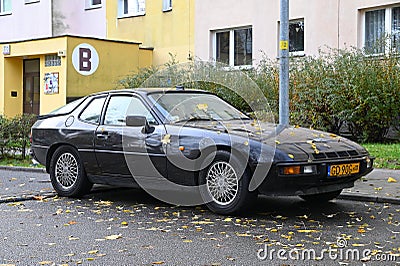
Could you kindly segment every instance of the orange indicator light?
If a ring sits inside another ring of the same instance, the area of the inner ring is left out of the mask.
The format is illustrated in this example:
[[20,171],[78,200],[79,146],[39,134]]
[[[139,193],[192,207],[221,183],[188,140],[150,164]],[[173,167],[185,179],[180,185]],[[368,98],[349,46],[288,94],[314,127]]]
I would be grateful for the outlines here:
[[284,175],[291,175],[300,174],[300,166],[287,166],[289,167],[284,167],[283,170]]

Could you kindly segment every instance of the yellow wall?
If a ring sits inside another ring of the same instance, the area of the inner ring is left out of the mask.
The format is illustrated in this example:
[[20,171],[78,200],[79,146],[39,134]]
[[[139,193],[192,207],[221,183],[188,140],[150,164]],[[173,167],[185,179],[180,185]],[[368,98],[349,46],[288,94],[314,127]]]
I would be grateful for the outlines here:
[[[61,37],[59,38],[45,39],[28,41],[24,42],[10,43],[11,53],[4,58],[4,72],[0,72],[0,79],[4,79],[4,87],[0,87],[0,94],[3,101],[4,99],[4,109],[0,109],[0,112],[10,117],[23,113],[23,59],[40,59],[40,114],[47,113],[55,108],[65,104],[65,81],[66,65],[64,60],[60,67],[44,67],[45,54],[57,54],[58,50],[66,50],[66,37]],[[48,72],[59,72],[60,93],[52,95],[44,95],[43,85],[44,87],[44,73]],[[18,95],[17,97],[11,97],[11,91],[17,91]]]
[[[67,89],[67,68],[66,64],[67,60],[66,57],[61,57],[61,66],[57,66],[45,67],[45,55],[40,57],[40,81],[41,79],[40,86],[40,114],[45,114],[50,112],[63,105],[65,105],[66,101]],[[53,73],[58,72],[59,79],[58,81],[59,89],[58,87],[59,94],[44,94],[44,81],[45,73]]]
[[[67,36],[52,38],[21,42],[10,43],[11,49],[11,54],[0,58],[0,114],[4,114],[7,116],[14,116],[22,113],[23,109],[23,60],[36,58],[40,59],[40,114],[45,114],[65,104],[67,97],[81,97],[89,94],[93,92],[115,89],[119,80],[141,68],[151,66],[152,60],[152,49],[139,49],[139,43],[110,41],[91,38],[87,38]],[[92,75],[86,76],[79,74],[75,69],[72,63],[72,54],[75,47],[82,43],[86,43],[92,45],[96,50],[99,56],[99,65],[96,71]],[[59,94],[44,94],[44,81],[45,73],[51,73],[58,72],[59,76]],[[66,56],[61,58],[61,66],[57,66],[45,67],[45,54],[56,54],[61,50],[66,51]],[[11,97],[11,91],[17,91],[19,96],[15,98]]]
[[[4,61],[4,115],[10,117],[14,116],[18,114],[21,114],[22,110],[22,102],[23,92],[22,88],[23,84],[22,80],[23,74],[23,63],[22,59],[18,58],[6,58]],[[11,91],[17,91],[18,97],[11,97]]]
[[86,39],[70,37],[68,40],[68,55],[72,55],[74,48],[81,43],[87,43],[94,47],[99,55],[99,65],[96,71],[92,75],[86,76],[79,74],[74,68],[72,61],[72,56],[68,56],[68,71],[67,75],[68,93],[67,97],[80,97],[93,92],[115,89],[117,85],[118,80],[133,72],[137,72],[139,65],[139,44],[109,41],[105,41],[94,39]]
[[4,83],[5,85],[4,78],[4,57],[2,56],[0,56],[0,115],[4,114]]
[[174,0],[172,10],[168,12],[162,12],[162,1],[146,0],[146,14],[143,16],[123,18],[118,18],[118,1],[107,1],[107,38],[112,39],[125,40],[141,42],[144,47],[154,47],[153,61],[153,65],[162,65],[170,60],[169,53],[173,54],[179,62],[184,62],[188,61],[189,55],[193,58],[194,44],[194,10],[195,0]]
[[153,49],[140,48],[139,53],[139,68],[145,68],[151,66],[153,62]]

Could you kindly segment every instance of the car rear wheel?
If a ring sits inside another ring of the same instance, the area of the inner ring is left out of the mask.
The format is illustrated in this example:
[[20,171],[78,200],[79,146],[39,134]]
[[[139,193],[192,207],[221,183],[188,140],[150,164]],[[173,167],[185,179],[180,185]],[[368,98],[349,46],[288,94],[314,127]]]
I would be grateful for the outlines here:
[[[205,189],[202,190],[203,198],[206,202],[207,207],[214,212],[221,214],[233,214],[241,211],[246,207],[256,198],[257,194],[256,192],[249,192],[248,188],[250,177],[247,170],[243,171],[240,171],[240,163],[236,157],[225,151],[217,151],[215,158],[210,165],[201,171],[199,176],[201,185],[205,185]],[[240,172],[244,173],[240,176]]]
[[342,191],[343,190],[339,190],[335,191],[317,194],[303,195],[302,195],[299,197],[308,202],[316,203],[320,202],[322,203],[327,202],[333,199],[338,197]]
[[79,154],[75,148],[68,146],[60,146],[54,153],[51,159],[50,164],[50,177],[53,187],[59,195],[63,196],[72,197],[78,197],[83,195],[89,192],[93,185],[88,179],[84,170]]

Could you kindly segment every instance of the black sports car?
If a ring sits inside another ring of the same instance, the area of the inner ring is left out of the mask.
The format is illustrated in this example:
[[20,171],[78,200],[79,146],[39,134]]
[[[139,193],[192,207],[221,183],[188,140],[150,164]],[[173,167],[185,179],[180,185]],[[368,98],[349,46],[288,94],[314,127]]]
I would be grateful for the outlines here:
[[32,150],[34,158],[45,166],[51,178],[52,185],[59,195],[75,197],[88,193],[94,183],[141,187],[155,197],[173,204],[186,205],[206,204],[212,211],[224,214],[234,213],[248,207],[258,194],[273,195],[296,195],[308,201],[327,201],[338,196],[344,188],[352,187],[355,180],[372,171],[373,160],[365,149],[354,142],[333,134],[297,127],[280,127],[270,123],[261,122],[251,119],[215,95],[203,90],[161,89],[118,90],[93,94],[65,105],[49,114],[40,116],[32,128]]

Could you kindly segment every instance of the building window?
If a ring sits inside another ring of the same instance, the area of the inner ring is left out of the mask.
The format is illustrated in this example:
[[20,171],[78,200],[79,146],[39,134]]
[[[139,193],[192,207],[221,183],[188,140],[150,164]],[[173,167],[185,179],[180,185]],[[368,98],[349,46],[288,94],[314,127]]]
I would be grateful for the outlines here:
[[304,54],[304,19],[300,19],[302,20],[295,20],[289,21],[289,52],[293,55],[297,55]]
[[46,55],[45,58],[45,67],[57,66],[61,66],[61,57],[60,57],[56,55]]
[[223,31],[219,31],[215,33],[215,37],[214,56],[217,62],[225,63],[231,66],[252,66],[252,28],[242,28],[240,29],[235,29]]
[[25,0],[25,4],[35,3],[40,2],[40,0]]
[[386,13],[385,9],[380,9],[382,10],[369,11],[365,13],[365,49],[370,53],[374,54],[383,53],[385,49],[384,41],[385,35],[385,13]]
[[391,50],[400,51],[400,7],[390,7],[367,11],[364,14],[364,47],[367,54],[381,54],[387,52]]
[[101,7],[102,1],[100,0],[85,0],[85,8],[88,9],[98,8]]
[[9,0],[0,0],[0,14],[7,14],[11,13],[12,10],[11,6],[11,2],[13,1]]
[[163,12],[171,11],[172,9],[172,0],[163,0]]
[[144,15],[145,15],[145,0],[119,0],[119,17],[139,16]]

